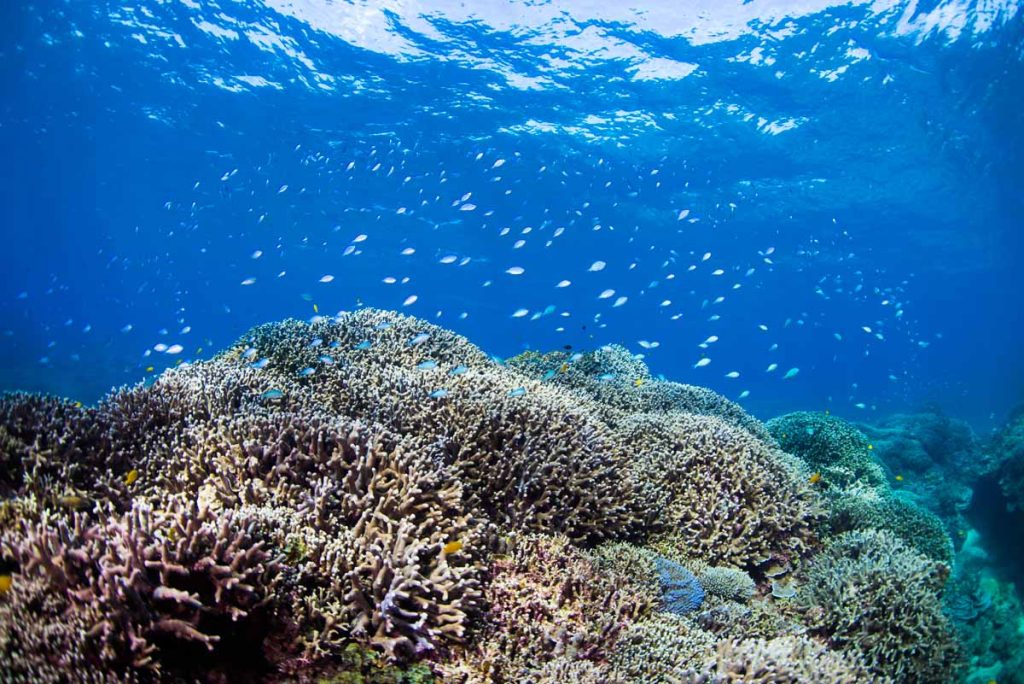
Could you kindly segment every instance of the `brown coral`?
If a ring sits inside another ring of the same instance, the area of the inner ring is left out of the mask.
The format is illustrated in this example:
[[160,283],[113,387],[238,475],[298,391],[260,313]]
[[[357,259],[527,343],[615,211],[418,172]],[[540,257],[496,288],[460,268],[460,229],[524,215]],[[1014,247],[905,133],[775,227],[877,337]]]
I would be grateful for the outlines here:
[[[460,658],[441,669],[448,677],[463,676],[472,681],[484,674],[492,681],[529,681],[556,660],[569,661],[585,660],[600,665],[611,653],[622,630],[653,607],[649,599],[625,588],[617,575],[601,571],[563,536],[525,535],[510,540],[509,553],[493,561],[485,598],[489,606],[480,634]],[[571,666],[564,662],[557,666],[560,670]]]
[[161,670],[160,649],[193,644],[212,652],[223,638],[236,635],[254,636],[248,632],[259,612],[273,597],[278,568],[276,563],[246,531],[246,521],[229,512],[215,517],[209,510],[181,504],[168,511],[154,512],[143,504],[137,504],[126,515],[114,516],[104,523],[88,525],[80,514],[70,521],[44,519],[40,524],[28,524],[19,539],[4,538],[3,550],[18,562],[22,573],[29,578],[43,577],[58,594],[66,594],[81,611],[87,611],[97,619],[86,634],[102,660],[117,666]]
[[661,498],[653,500],[652,525],[660,526],[677,546],[707,562],[750,569],[773,557],[791,560],[807,554],[815,541],[811,526],[817,514],[809,491],[792,467],[765,443],[717,418],[684,414],[671,414],[658,416],[636,415],[620,428],[623,439],[635,450],[631,463],[633,478]]
[[923,683],[948,681],[960,662],[951,626],[942,610],[941,597],[949,567],[912,552],[896,537],[886,531],[864,530],[842,534],[829,544],[809,568],[807,584],[799,589],[800,600],[807,610],[807,618],[814,632],[826,638],[835,649],[860,655],[874,676],[891,678],[894,682]]
[[842,654],[828,651],[824,645],[806,637],[787,636],[773,639],[724,640],[718,643],[713,664],[700,674],[692,674],[682,680],[688,684],[725,684],[736,682],[751,684],[857,684],[868,681],[885,684],[889,679],[873,675],[858,661]]

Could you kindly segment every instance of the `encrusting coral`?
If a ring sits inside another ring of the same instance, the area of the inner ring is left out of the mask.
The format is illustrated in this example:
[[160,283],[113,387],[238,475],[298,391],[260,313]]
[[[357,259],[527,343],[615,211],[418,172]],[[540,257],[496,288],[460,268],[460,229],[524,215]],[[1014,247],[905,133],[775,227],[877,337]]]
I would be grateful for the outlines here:
[[[182,364],[146,384],[114,391],[94,407],[24,394],[0,396],[0,675],[3,681],[340,681],[564,682],[791,681],[859,672],[861,656],[878,682],[884,673],[874,644],[858,638],[835,612],[853,609],[853,596],[830,606],[824,568],[840,569],[860,589],[858,610],[875,620],[901,675],[918,656],[900,646],[898,626],[912,613],[882,614],[897,599],[886,586],[931,602],[937,570],[893,541],[887,557],[857,566],[842,535],[818,558],[823,518],[828,499],[806,479],[806,465],[782,451],[766,428],[739,407],[708,390],[654,379],[641,360],[614,346],[583,354],[526,354],[502,364],[450,331],[395,313],[366,309],[332,318],[261,325],[212,360]],[[945,635],[929,604],[912,615],[939,662],[948,663]],[[804,604],[772,598],[770,583],[784,579]],[[798,634],[809,629],[826,644]]]

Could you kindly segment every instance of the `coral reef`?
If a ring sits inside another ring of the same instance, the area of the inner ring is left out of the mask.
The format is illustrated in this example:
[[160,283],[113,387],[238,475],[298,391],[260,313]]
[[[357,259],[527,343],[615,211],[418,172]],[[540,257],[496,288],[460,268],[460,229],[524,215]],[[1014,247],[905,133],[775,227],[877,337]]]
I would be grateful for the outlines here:
[[892,488],[906,493],[921,507],[925,507],[940,518],[955,540],[959,541],[967,532],[969,524],[963,515],[970,503],[975,482],[990,468],[990,462],[970,427],[966,423],[948,417],[932,407],[917,413],[892,415],[881,420],[876,424],[858,424],[873,446],[875,453],[892,476]]
[[696,669],[703,669],[717,642],[716,637],[684,617],[664,612],[659,612],[632,625],[621,634],[617,647],[610,658],[613,671],[626,681],[659,684],[674,684],[680,682]]
[[567,388],[596,403],[595,409],[611,424],[615,424],[622,418],[635,413],[664,413],[677,412],[718,417],[731,425],[743,428],[762,439],[771,441],[764,426],[745,412],[740,406],[705,388],[652,378],[645,364],[619,345],[609,345],[593,351],[575,354],[559,351],[542,354],[527,352],[507,360],[508,366],[520,370],[537,379],[545,379],[555,385]]
[[945,682],[960,663],[960,656],[952,628],[942,610],[941,598],[949,566],[934,562],[911,551],[894,536],[884,531],[866,530],[844,533],[833,540],[808,568],[805,584],[798,589],[800,602],[806,610],[806,619],[813,633],[827,639],[834,648],[860,656],[873,675],[890,678],[895,682]]
[[793,637],[787,636],[769,640],[751,639],[738,641],[729,639],[718,643],[715,663],[699,674],[691,674],[683,680],[689,684],[724,684],[732,682],[775,684],[852,684],[869,681],[885,684],[889,679],[870,674],[862,664],[846,655],[829,651],[820,643],[806,637]]
[[622,631],[654,607],[649,598],[630,589],[628,581],[613,572],[602,570],[590,559],[572,546],[567,537],[530,535],[516,537],[508,541],[508,553],[498,557],[492,564],[485,597],[489,608],[474,646],[464,650],[458,659],[442,668],[445,676],[455,681],[460,677],[474,681],[531,681],[554,660],[583,661],[599,664],[607,660]]
[[[21,393],[0,398],[0,681],[102,681],[508,682],[861,681],[939,681],[908,678],[907,671],[936,672],[954,662],[947,626],[938,610],[942,568],[874,528],[892,529],[935,557],[949,558],[933,522],[896,498],[855,435],[826,420],[831,442],[781,440],[789,456],[761,423],[712,391],[655,379],[640,359],[615,346],[581,354],[524,354],[502,365],[451,331],[391,312],[366,309],[336,317],[260,325],[217,357],[167,370],[150,383],[114,391],[94,407]],[[977,590],[957,592],[963,620],[997,620],[988,607],[971,602]],[[871,638],[851,626],[854,613],[872,622]],[[829,471],[822,486],[808,482],[809,468]],[[796,594],[789,600],[773,597],[773,584]],[[910,633],[924,640],[915,651],[905,645]],[[819,533],[833,539],[823,553]]]
[[991,465],[988,470],[995,477],[1011,511],[1024,511],[1024,405],[1011,414],[1003,428],[998,432],[989,448]]
[[864,435],[849,423],[825,413],[815,412],[797,412],[771,419],[765,426],[784,450],[798,456],[813,470],[820,473],[822,485],[848,488],[855,484],[871,488],[882,486],[886,481],[884,472],[872,453],[872,446]]
[[677,413],[661,415],[636,414],[623,424],[619,433],[636,450],[629,466],[638,490],[649,492],[648,511],[653,518],[650,527],[661,527],[673,543],[708,562],[750,569],[774,557],[794,559],[806,554],[813,543],[812,525],[818,515],[809,490],[796,468],[773,448],[744,430],[713,417]]
[[873,443],[854,426],[838,418],[822,413],[799,412],[772,419],[767,425],[782,446],[803,461],[806,471],[814,471],[813,478],[828,512],[822,531],[827,536],[860,529],[884,529],[892,532],[905,543],[935,560],[950,563],[953,555],[952,541],[943,522],[936,515],[917,504],[910,493],[894,491],[885,477],[883,465],[876,457]]
[[682,565],[669,559],[657,557],[654,564],[661,588],[661,607],[663,611],[678,615],[684,615],[699,609],[704,600],[705,591],[698,581],[696,576]]
[[830,513],[827,525],[831,535],[855,530],[876,529],[889,531],[910,547],[934,560],[950,564],[953,558],[952,542],[941,520],[933,513],[897,495],[874,497],[848,495],[829,497]]
[[749,600],[755,592],[755,584],[749,574],[736,568],[712,566],[705,568],[697,574],[697,580],[707,593],[725,599],[742,602]]

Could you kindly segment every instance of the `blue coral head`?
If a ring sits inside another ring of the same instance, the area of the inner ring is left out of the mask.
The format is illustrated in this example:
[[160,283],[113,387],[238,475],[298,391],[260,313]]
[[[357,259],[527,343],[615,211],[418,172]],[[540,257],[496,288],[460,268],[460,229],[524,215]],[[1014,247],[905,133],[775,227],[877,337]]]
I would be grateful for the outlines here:
[[659,579],[662,595],[662,610],[678,615],[685,615],[697,609],[701,606],[705,596],[705,591],[698,581],[695,575],[682,565],[666,558],[658,557],[655,561],[655,569]]

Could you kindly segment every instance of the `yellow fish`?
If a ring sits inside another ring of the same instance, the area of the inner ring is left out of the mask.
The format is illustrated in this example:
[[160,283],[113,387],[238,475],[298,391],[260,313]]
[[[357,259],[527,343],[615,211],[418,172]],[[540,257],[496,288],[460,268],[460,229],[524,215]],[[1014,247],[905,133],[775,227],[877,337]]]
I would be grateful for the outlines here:
[[898,481],[902,481],[904,480],[903,476],[898,474],[898,475],[895,476],[895,480]]
[[563,373],[567,372],[569,365],[568,363],[563,363],[560,368],[558,372]]
[[815,484],[820,481],[822,476],[820,472],[815,472],[809,476],[808,480],[809,484]]
[[867,446],[868,450],[873,450],[873,444],[870,444]]
[[125,483],[129,486],[133,484],[138,478],[139,474],[138,470],[133,468],[126,474],[125,479]]
[[314,303],[313,306],[314,313],[318,313],[318,305]]
[[640,387],[644,382],[645,381],[641,378],[637,378],[633,383],[635,387]]
[[0,595],[6,594],[11,589],[13,582],[13,577],[9,574],[0,574]]
[[87,498],[76,495],[65,495],[58,499],[59,503],[67,508],[74,510],[83,510],[88,508],[91,506],[91,502]]
[[463,548],[463,543],[458,540],[447,543],[443,548],[442,551],[445,555],[449,555],[455,553],[459,551]]
[[154,366],[149,366],[145,368],[146,372],[153,372],[154,370]]

